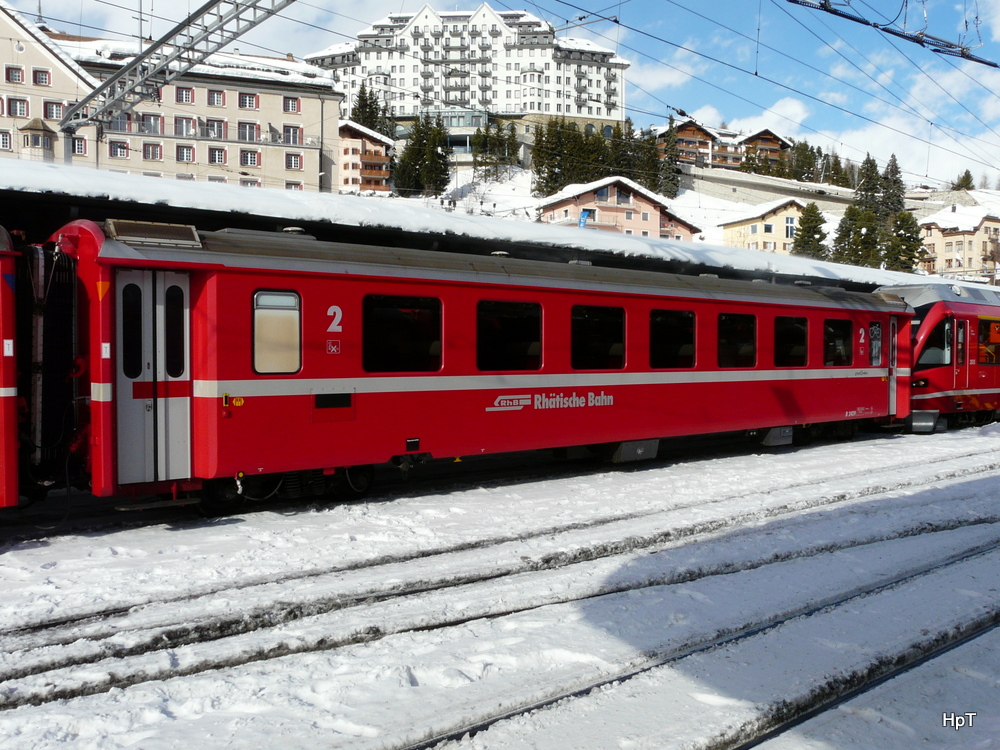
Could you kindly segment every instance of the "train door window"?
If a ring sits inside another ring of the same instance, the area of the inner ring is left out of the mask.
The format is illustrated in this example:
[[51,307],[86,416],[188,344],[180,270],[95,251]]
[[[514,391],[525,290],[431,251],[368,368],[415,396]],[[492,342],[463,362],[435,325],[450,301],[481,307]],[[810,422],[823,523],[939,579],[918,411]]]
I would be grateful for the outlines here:
[[754,315],[727,313],[721,313],[718,318],[718,367],[743,368],[755,367],[756,362],[756,320]]
[[[952,323],[951,319],[940,320],[926,338],[914,369],[917,370],[952,364]],[[982,320],[980,326],[980,338],[982,335]]]
[[983,365],[995,365],[1000,364],[1000,320],[980,319],[979,324],[979,363]]
[[961,366],[965,365],[966,357],[967,321],[963,320],[957,321],[955,349],[956,365]]
[[571,335],[571,365],[573,369],[620,369],[624,368],[625,320],[624,308],[614,307],[577,305],[572,308]]
[[143,372],[143,309],[142,290],[137,284],[129,283],[122,288],[122,371],[126,378],[133,379],[140,377]]
[[882,322],[869,322],[869,366],[875,367],[881,366],[883,357],[882,352]]
[[366,372],[430,372],[439,370],[441,366],[442,318],[440,300],[436,298],[403,296],[369,295],[363,299],[362,322],[362,365]]
[[184,375],[186,362],[184,312],[184,292],[182,288],[176,285],[172,285],[165,290],[164,306],[165,354],[166,374],[172,378],[178,378]]
[[807,339],[808,319],[803,317],[776,316],[774,326],[774,367],[804,367],[807,363]]
[[541,366],[541,305],[536,303],[480,300],[477,305],[477,369],[482,370],[538,370]]
[[851,366],[853,359],[853,323],[849,320],[826,319],[824,323],[824,366]]
[[650,313],[650,367],[655,368],[693,368],[695,360],[695,314],[690,311],[667,310],[655,309]]
[[301,307],[299,295],[295,292],[259,291],[254,296],[253,340],[254,344],[253,361],[255,372],[263,374],[287,374],[297,372],[301,367]]

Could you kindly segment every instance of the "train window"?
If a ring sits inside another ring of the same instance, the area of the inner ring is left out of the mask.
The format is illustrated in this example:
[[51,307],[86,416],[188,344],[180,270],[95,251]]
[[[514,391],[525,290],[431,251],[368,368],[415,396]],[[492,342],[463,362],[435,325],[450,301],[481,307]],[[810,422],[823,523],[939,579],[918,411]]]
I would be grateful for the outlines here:
[[756,363],[756,316],[744,314],[723,313],[718,316],[718,366],[744,368],[754,367]]
[[1000,364],[1000,320],[980,319],[979,324],[979,363],[983,365],[995,365]]
[[180,286],[172,285],[166,289],[164,304],[165,352],[165,362],[167,375],[172,378],[178,378],[184,375],[186,362],[184,314],[184,291]]
[[253,341],[253,362],[255,373],[295,373],[301,368],[301,308],[299,295],[293,292],[259,291],[254,296]]
[[961,320],[957,321],[956,338],[956,364],[960,366],[965,365],[966,357],[967,321]]
[[477,303],[477,366],[479,370],[539,370],[541,365],[541,305],[536,303],[494,301],[482,300]]
[[625,319],[624,308],[614,307],[577,305],[572,308],[571,335],[571,365],[573,369],[620,369],[624,367]]
[[882,366],[882,326],[881,322],[870,322],[869,327],[869,366]]
[[650,315],[650,367],[655,368],[693,368],[695,359],[695,314],[689,311],[667,310],[654,309]]
[[368,295],[363,299],[362,332],[362,365],[366,372],[431,372],[441,369],[442,316],[440,300],[436,298],[380,295]]
[[138,378],[143,372],[143,311],[142,290],[137,284],[129,283],[122,288],[122,372],[127,378],[132,379]]
[[853,323],[848,320],[826,319],[824,323],[824,366],[851,366],[853,359]]
[[807,363],[807,333],[808,323],[807,318],[799,317],[776,316],[774,326],[774,367],[804,367]]
[[[952,361],[951,343],[952,339],[952,323],[949,318],[938,322],[930,334],[926,337],[914,368],[916,370],[945,365],[950,365]],[[982,320],[981,322],[980,336],[982,336]]]

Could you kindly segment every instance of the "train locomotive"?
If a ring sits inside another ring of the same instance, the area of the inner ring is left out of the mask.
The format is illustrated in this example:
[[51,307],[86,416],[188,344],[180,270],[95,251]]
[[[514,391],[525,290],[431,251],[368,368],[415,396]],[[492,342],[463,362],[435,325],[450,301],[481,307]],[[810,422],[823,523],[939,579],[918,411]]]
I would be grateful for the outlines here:
[[[860,423],[933,427],[942,415],[982,421],[993,417],[1000,391],[989,357],[1000,342],[1000,300],[994,292],[928,291],[930,284],[860,293],[823,285],[770,283],[561,263],[320,241],[304,234],[239,230],[199,232],[193,226],[109,220],[102,226],[80,219],[61,228],[46,245],[17,247],[0,230],[0,342],[0,506],[14,506],[55,486],[84,487],[97,497],[203,499],[215,503],[324,494],[336,487],[360,495],[372,484],[375,465],[526,450],[590,446],[618,463],[656,457],[661,438],[740,431],[755,431],[766,445],[783,445],[823,427],[847,435]],[[951,341],[947,356],[929,353],[943,338]]]

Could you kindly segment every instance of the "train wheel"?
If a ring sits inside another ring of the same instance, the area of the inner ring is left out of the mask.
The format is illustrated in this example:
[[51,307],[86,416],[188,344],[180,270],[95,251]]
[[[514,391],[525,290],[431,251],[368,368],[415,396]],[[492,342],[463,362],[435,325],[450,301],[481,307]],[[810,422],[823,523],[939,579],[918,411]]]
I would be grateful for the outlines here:
[[375,482],[375,470],[373,465],[363,465],[344,468],[341,473],[341,480],[338,487],[340,493],[351,498],[361,498],[369,493]]

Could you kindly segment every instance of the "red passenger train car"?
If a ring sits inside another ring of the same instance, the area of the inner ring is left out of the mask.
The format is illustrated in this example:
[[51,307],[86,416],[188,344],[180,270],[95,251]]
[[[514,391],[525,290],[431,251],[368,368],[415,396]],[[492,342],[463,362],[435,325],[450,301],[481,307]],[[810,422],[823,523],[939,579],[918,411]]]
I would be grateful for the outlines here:
[[[2,268],[0,390],[2,505],[65,482],[89,488],[95,496],[202,495],[211,499],[322,494],[338,479],[358,492],[368,485],[375,464],[571,446],[598,446],[618,462],[654,457],[661,437],[758,430],[767,444],[788,444],[796,427],[903,421],[910,413],[910,308],[894,294],[848,292],[832,287],[751,282],[556,263],[324,242],[300,235],[232,230],[202,233],[188,226],[109,221],[105,227],[81,220],[68,225],[21,263],[30,270],[13,283],[15,252],[0,248]],[[13,334],[14,292],[33,288],[35,314]],[[58,297],[70,306],[58,315],[48,309]],[[38,370],[56,371],[47,382]]]
[[915,310],[912,335],[913,358],[912,427],[917,432],[932,432],[942,419],[952,427],[993,422],[1000,404],[1000,294],[992,287],[927,283],[885,288],[886,292],[895,294],[906,300]]

